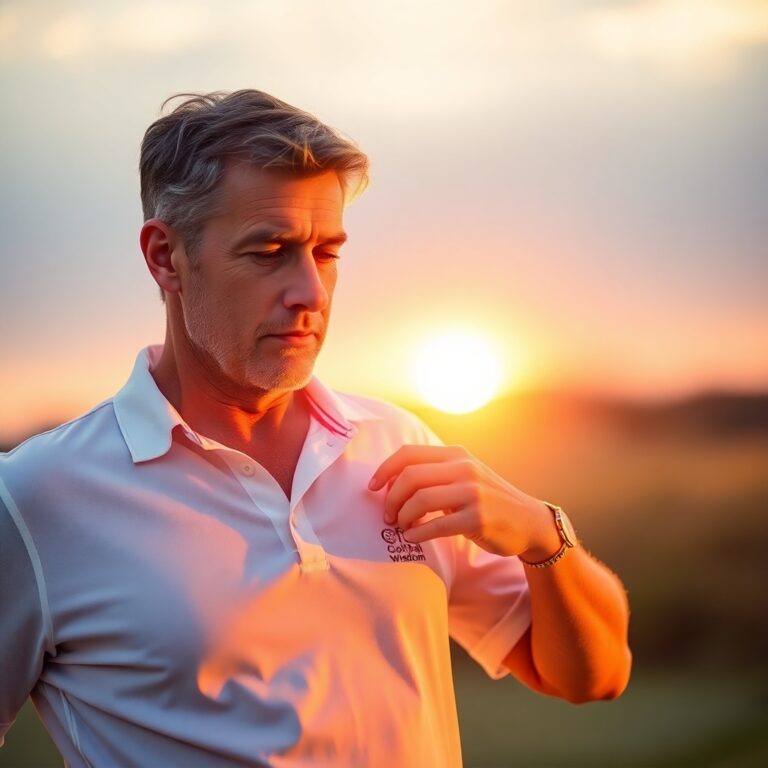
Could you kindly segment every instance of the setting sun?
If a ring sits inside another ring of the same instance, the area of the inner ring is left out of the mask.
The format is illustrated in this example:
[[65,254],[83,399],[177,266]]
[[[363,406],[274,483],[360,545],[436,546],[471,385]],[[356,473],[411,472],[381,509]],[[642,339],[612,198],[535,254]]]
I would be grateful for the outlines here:
[[487,337],[469,330],[450,330],[428,338],[417,348],[412,367],[412,379],[418,395],[428,404],[440,410],[451,413],[465,413],[475,410],[488,402],[497,393],[501,380],[501,368],[499,354]]

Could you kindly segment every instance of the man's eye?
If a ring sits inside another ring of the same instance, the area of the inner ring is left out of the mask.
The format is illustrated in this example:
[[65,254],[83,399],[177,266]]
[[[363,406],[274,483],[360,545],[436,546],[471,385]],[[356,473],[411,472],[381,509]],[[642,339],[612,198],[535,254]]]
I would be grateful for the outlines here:
[[[285,255],[283,248],[268,251],[250,252],[245,253],[244,256],[263,263],[274,263]],[[315,259],[322,262],[329,263],[340,258],[340,254],[330,251],[317,250],[313,254]]]

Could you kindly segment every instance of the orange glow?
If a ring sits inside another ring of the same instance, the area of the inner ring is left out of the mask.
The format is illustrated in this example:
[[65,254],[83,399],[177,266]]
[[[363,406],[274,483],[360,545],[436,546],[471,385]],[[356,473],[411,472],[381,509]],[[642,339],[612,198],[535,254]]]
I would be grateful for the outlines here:
[[132,335],[113,336],[113,348],[100,348],[94,356],[88,340],[82,341],[62,335],[60,346],[51,346],[38,355],[32,346],[20,350],[14,361],[13,371],[0,369],[3,399],[0,403],[0,443],[13,443],[32,434],[60,424],[83,413],[117,392],[129,375],[141,340]]

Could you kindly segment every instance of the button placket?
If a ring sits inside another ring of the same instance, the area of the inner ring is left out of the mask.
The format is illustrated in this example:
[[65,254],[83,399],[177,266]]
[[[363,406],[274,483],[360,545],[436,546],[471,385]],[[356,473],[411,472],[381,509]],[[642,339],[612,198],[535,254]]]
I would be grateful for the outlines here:
[[295,552],[296,548],[293,536],[286,525],[289,509],[289,503],[274,479],[266,470],[242,453],[232,450],[224,450],[219,453],[230,468],[241,486],[258,512],[270,520],[284,547],[291,552]]
[[330,467],[344,452],[348,443],[357,430],[353,429],[346,435],[338,435],[329,433],[325,427],[316,422],[317,426],[311,433],[301,455],[296,469],[290,504],[292,512],[301,501],[304,495],[318,477]]
[[300,557],[302,573],[330,569],[326,553],[311,524],[303,504],[304,495],[318,477],[330,467],[343,453],[354,431],[344,436],[329,433],[324,426],[320,425],[309,434],[296,469],[294,484],[291,495],[289,516],[290,530]]
[[301,562],[301,567],[304,572],[323,570],[327,570],[329,566],[326,554],[309,521],[303,504],[301,500],[290,514],[290,528]]

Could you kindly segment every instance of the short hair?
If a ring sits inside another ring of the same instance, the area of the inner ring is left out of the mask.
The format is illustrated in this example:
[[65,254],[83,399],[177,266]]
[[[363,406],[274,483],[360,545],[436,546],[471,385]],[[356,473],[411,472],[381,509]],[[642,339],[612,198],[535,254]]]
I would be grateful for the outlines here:
[[283,170],[301,177],[332,171],[338,173],[346,203],[363,192],[368,182],[368,158],[353,142],[309,113],[258,90],[244,89],[229,93],[218,91],[205,94],[179,93],[167,98],[161,106],[161,113],[170,100],[185,98],[172,111],[153,122],[146,131],[141,145],[140,166],[141,197],[144,219],[159,218],[178,232],[193,263],[205,222],[217,212],[219,186],[229,159],[243,158],[262,169]]

